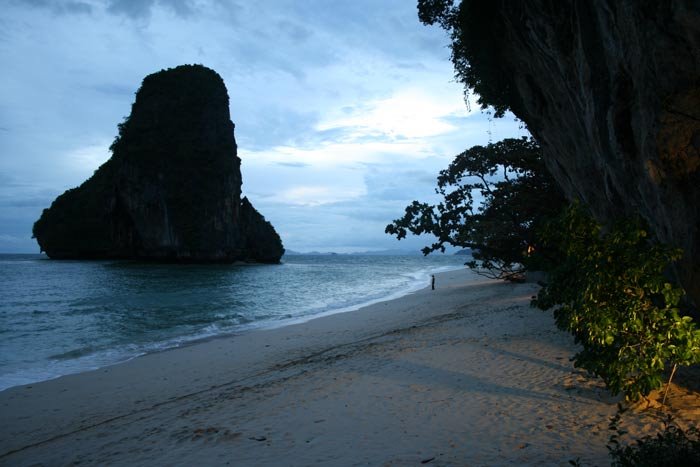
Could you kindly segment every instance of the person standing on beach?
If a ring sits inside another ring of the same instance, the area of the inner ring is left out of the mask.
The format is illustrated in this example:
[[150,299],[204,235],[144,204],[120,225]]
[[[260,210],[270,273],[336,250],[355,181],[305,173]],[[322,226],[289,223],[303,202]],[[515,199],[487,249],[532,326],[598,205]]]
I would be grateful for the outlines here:
[[431,275],[431,286],[432,290],[435,290],[435,276],[433,275]]

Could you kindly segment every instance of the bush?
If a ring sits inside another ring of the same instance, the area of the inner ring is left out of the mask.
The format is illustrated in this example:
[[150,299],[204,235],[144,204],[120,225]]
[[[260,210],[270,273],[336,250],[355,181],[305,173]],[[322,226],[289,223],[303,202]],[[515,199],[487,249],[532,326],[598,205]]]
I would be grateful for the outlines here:
[[689,365],[700,362],[700,334],[689,316],[680,316],[678,306],[684,291],[668,282],[664,274],[669,264],[680,257],[681,252],[652,242],[640,222],[620,222],[605,233],[577,204],[543,230],[542,239],[547,244],[560,246],[561,260],[550,266],[548,280],[532,304],[542,309],[553,308],[557,327],[572,333],[583,349],[574,356],[575,365],[602,378],[613,394],[623,392],[628,399],[634,400],[661,386],[664,369],[676,365]]
[[666,422],[664,430],[654,436],[649,435],[642,438],[629,445],[620,444],[620,438],[627,432],[620,430],[619,426],[622,410],[611,420],[610,428],[613,432],[609,439],[607,447],[614,467],[694,467],[700,465],[700,431],[694,426],[685,431],[673,423],[669,418]]

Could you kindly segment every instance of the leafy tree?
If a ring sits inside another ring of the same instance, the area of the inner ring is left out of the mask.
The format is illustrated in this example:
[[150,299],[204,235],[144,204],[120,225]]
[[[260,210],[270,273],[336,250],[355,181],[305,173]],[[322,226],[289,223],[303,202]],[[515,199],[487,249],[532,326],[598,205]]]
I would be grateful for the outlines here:
[[623,392],[628,399],[635,399],[662,385],[664,369],[700,362],[700,333],[690,317],[680,315],[678,306],[684,291],[668,282],[664,274],[669,264],[680,257],[681,252],[652,242],[640,222],[620,222],[606,232],[584,212],[578,204],[574,204],[545,228],[541,237],[545,245],[554,245],[562,251],[557,263],[551,263],[548,280],[533,303],[541,309],[553,308],[557,327],[572,333],[583,349],[574,356],[575,365],[601,377],[613,393]]
[[436,193],[442,195],[443,201],[436,205],[415,201],[406,208],[404,216],[386,227],[386,233],[394,235],[400,240],[410,233],[417,235],[427,233],[436,236],[436,242],[422,250],[424,254],[439,250],[444,251],[445,245],[472,249],[473,260],[466,265],[489,277],[511,279],[518,277],[532,260],[527,250],[545,254],[546,250],[539,245],[535,233],[545,219],[556,216],[566,203],[543,163],[540,148],[533,139],[505,139],[485,146],[475,146],[458,155],[446,170],[440,172]]

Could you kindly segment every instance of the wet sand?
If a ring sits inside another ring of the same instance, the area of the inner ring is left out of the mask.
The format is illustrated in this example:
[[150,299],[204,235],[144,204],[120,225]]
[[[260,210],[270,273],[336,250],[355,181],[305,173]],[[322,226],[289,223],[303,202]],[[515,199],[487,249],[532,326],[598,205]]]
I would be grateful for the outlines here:
[[[570,336],[555,329],[551,315],[528,306],[538,286],[473,279],[467,270],[438,274],[436,291],[425,289],[395,300],[278,329],[258,330],[145,356],[115,366],[0,392],[0,465],[106,465],[568,465],[568,460],[580,458],[584,465],[607,465],[608,423],[620,399],[611,397],[599,381],[574,368],[569,360],[576,350]],[[653,432],[660,425],[658,413],[637,411],[626,415],[624,427],[634,436]],[[697,397],[676,391],[674,398]],[[683,415],[699,418],[691,409]]]

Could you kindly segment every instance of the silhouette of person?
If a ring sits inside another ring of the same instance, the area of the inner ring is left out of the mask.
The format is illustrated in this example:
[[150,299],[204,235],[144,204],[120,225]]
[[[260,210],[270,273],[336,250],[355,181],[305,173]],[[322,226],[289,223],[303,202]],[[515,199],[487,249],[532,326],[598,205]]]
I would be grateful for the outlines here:
[[433,275],[431,275],[431,286],[432,290],[435,290],[435,276]]

